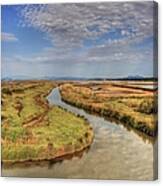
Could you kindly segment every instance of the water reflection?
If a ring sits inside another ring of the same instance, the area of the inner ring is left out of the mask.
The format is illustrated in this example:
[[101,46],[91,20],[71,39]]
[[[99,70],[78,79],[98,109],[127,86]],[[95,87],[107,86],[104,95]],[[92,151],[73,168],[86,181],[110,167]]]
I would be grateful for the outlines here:
[[101,117],[87,113],[83,110],[69,105],[61,101],[61,99],[58,88],[55,88],[48,97],[50,104],[58,105],[76,114],[84,116],[91,124],[93,128],[95,135],[94,140],[90,148],[87,152],[83,152],[80,156],[75,156],[65,160],[58,163],[51,161],[46,164],[39,165],[35,165],[28,167],[23,168],[17,167],[2,170],[3,175],[9,176],[44,177],[67,178],[81,178],[104,179],[125,179],[148,180],[152,180],[154,176],[154,161],[156,161],[153,157],[154,152],[152,139],[150,140],[142,135],[143,134],[139,135],[129,128],[128,129],[122,125],[116,124],[109,121]]
[[151,143],[153,146],[155,142],[157,138],[157,137],[148,136],[148,135],[140,131],[139,131],[128,125],[126,125],[117,121],[113,120],[115,119],[110,119],[105,117],[105,119],[113,123],[119,125],[123,125],[130,133],[132,131],[133,132],[139,136],[145,143]]

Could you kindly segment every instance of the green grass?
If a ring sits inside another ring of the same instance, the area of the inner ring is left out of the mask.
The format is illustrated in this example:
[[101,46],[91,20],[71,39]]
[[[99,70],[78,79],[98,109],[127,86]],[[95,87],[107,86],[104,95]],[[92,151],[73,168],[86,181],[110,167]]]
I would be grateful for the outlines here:
[[[93,137],[93,132],[86,120],[71,113],[63,109],[56,106],[47,107],[46,96],[56,85],[49,82],[34,85],[30,86],[30,82],[26,82],[24,85],[24,90],[22,87],[21,93],[16,91],[17,84],[13,87],[14,92],[10,88],[11,94],[6,93],[6,90],[2,92],[3,101],[2,114],[3,117],[2,122],[2,162],[15,162],[33,160],[41,160],[54,158],[67,153],[73,153],[82,149],[90,145],[92,141]],[[18,113],[18,109],[21,102],[22,108],[19,115]]]
[[[62,109],[57,107],[53,107],[49,112],[48,115],[49,121],[49,125],[45,127],[40,127],[33,129],[34,135],[37,136],[37,137],[41,144],[46,144],[47,142],[52,143],[55,148],[59,148],[60,147],[68,144],[75,145],[75,144],[78,140],[79,139],[83,137],[85,133],[89,130],[89,126],[86,122],[85,120],[75,116],[75,115],[66,111]],[[46,138],[42,138],[42,136],[46,136]]]

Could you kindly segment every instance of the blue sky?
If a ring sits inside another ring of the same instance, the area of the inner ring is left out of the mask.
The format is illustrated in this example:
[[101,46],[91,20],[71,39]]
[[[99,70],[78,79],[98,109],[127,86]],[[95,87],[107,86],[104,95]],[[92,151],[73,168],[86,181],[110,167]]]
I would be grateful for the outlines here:
[[72,4],[28,5],[10,5],[2,6],[2,74],[2,78],[6,77],[35,78],[41,78],[47,76],[64,77],[79,77],[94,78],[98,77],[113,78],[124,77],[138,75],[149,77],[153,76],[153,2],[141,2],[137,3],[129,2],[127,3],[105,3],[83,4]]

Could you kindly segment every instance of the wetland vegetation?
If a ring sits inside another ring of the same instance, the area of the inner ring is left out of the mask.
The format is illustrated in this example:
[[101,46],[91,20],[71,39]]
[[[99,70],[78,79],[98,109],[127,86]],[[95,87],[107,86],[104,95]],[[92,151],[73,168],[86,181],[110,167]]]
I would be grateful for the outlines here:
[[[2,157],[3,175],[8,175],[39,177],[58,177],[63,176],[72,178],[73,175],[79,178],[109,178],[125,178],[129,177],[143,179],[145,178],[150,179],[154,176],[153,171],[154,170],[153,163],[154,159],[153,154],[153,145],[155,144],[157,131],[157,89],[144,89],[144,83],[147,88],[150,83],[140,82],[132,83],[113,81],[48,81],[39,80],[35,81],[2,81],[2,111],[1,115],[2,121],[2,133],[1,137],[2,147]],[[65,159],[69,160],[53,165],[55,163]],[[124,168],[129,170],[130,177],[127,171],[124,176]],[[105,171],[100,169],[101,165]],[[117,169],[120,172],[116,175]],[[135,172],[130,171],[135,169]]]
[[136,83],[136,90],[134,85],[126,85],[119,82],[87,82],[49,81],[16,81],[2,82],[2,83],[2,111],[1,115],[2,121],[2,162],[8,164],[17,162],[36,161],[54,159],[68,154],[72,154],[83,150],[91,145],[93,138],[93,130],[89,123],[85,118],[71,112],[59,106],[49,104],[46,98],[47,96],[54,88],[59,87],[62,100],[77,107],[82,108],[89,112],[97,114],[105,118],[114,120],[150,136],[155,137],[157,133],[157,90],[145,90]]
[[113,119],[117,122],[119,122],[127,126],[129,126],[150,136],[155,137],[157,133],[157,89],[146,89],[142,87],[149,84],[154,86],[155,82],[141,82],[137,81],[135,84],[132,82],[108,82],[110,81],[102,83],[87,83],[89,82],[78,84],[80,83],[71,83],[60,86],[60,90],[62,98],[62,100],[77,107],[82,108],[89,112],[97,114],[104,117],[108,119]]
[[55,158],[81,151],[87,147],[92,143],[93,137],[93,131],[87,120],[57,106],[50,106],[47,101],[46,97],[51,91],[51,90],[57,86],[57,82],[45,81],[13,81],[11,82],[2,82],[2,111],[1,115],[2,121],[2,136],[1,134],[2,142],[2,163],[7,164],[18,162],[45,160],[55,159]]

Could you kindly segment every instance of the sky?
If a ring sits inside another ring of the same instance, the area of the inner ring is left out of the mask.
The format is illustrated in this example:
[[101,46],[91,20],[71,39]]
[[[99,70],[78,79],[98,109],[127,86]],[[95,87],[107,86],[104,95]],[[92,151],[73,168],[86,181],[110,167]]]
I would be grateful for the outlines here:
[[1,11],[1,22],[2,26],[1,39],[2,71],[2,78],[31,78],[58,77],[71,77],[94,78],[118,78],[132,76],[136,76],[153,77],[153,49],[155,38],[153,27],[154,23],[153,16],[153,2],[111,2],[109,3],[93,3],[59,4],[15,5],[3,5]]

